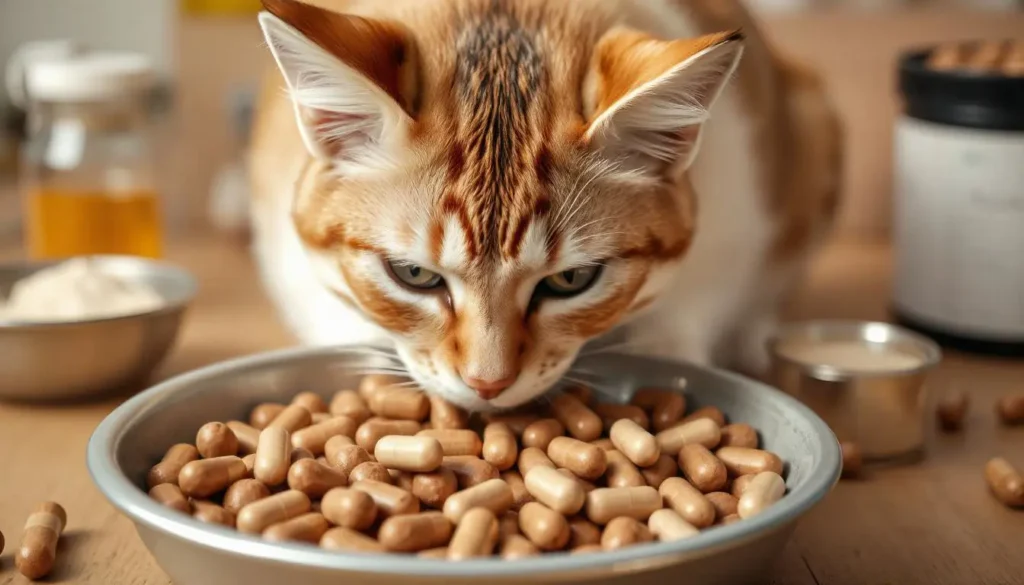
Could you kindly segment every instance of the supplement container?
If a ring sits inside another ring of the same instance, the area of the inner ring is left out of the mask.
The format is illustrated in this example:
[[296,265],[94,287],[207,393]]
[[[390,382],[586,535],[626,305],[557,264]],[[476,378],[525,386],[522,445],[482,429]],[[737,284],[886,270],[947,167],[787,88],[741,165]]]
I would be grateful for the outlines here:
[[1024,132],[1024,42],[993,42],[946,46],[906,54],[899,65],[899,84],[905,108],[896,123],[894,152],[895,252],[896,268],[893,308],[900,322],[954,348],[1007,355],[1024,355]]
[[25,70],[26,93],[29,99],[29,138],[24,151],[21,180],[27,252],[33,258],[48,259],[90,254],[111,254],[159,257],[163,251],[159,202],[153,181],[149,124],[145,105],[154,80],[153,69],[146,57],[130,53],[90,52],[30,63]]

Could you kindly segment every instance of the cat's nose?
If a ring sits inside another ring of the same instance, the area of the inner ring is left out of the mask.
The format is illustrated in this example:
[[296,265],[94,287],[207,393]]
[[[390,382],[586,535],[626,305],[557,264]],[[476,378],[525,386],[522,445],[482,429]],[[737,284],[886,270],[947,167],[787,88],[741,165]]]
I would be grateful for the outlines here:
[[472,377],[463,377],[464,382],[484,400],[490,400],[496,397],[516,381],[517,375],[513,375],[497,380],[488,380]]

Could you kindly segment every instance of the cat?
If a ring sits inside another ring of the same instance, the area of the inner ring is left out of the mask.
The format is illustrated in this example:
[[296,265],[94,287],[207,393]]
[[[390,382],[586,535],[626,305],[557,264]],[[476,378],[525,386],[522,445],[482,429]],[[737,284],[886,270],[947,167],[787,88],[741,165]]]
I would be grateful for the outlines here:
[[258,19],[277,67],[260,94],[250,162],[254,243],[266,288],[297,337],[306,344],[367,343],[392,345],[410,376],[428,392],[470,410],[508,409],[543,394],[567,372],[583,346],[615,331],[639,352],[702,364],[727,366],[756,375],[767,367],[765,343],[777,325],[779,307],[831,225],[840,185],[841,128],[820,78],[775,52],[740,3],[728,0],[319,0],[317,7],[293,0],[266,0]]

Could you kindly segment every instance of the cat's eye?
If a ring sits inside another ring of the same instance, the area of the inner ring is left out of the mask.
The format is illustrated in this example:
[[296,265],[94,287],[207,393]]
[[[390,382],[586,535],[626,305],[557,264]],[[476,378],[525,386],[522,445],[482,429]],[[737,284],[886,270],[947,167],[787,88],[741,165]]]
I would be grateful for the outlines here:
[[602,265],[591,265],[579,267],[554,274],[543,279],[541,285],[551,296],[566,297],[578,295],[590,288],[599,277],[602,269]]
[[439,288],[444,285],[444,280],[440,274],[412,263],[390,260],[386,262],[389,271],[393,278],[401,284],[412,289],[423,291]]

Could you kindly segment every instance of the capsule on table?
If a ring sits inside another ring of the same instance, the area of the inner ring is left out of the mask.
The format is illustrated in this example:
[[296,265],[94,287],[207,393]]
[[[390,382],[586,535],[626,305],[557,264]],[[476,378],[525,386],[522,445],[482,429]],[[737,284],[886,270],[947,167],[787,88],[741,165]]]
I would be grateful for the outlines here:
[[452,535],[451,541],[448,545],[448,560],[463,560],[477,557],[488,556],[492,554],[498,538],[498,523],[495,515],[491,510],[484,508],[473,508],[465,514]]
[[199,451],[192,445],[182,443],[174,445],[168,450],[161,461],[150,470],[147,476],[147,487],[151,488],[164,483],[178,484],[178,477],[182,468],[189,463],[199,459]]
[[550,406],[555,418],[564,426],[570,435],[581,441],[590,441],[595,440],[601,436],[603,429],[601,418],[576,397],[571,395],[561,394],[553,398]]
[[342,527],[339,526],[328,530],[321,538],[319,543],[320,547],[328,550],[341,550],[367,552],[385,552],[384,548],[377,540],[350,528]]
[[678,513],[673,510],[665,508],[666,509],[660,509],[652,513],[648,521],[648,527],[650,531],[658,540],[666,542],[679,540],[691,537],[698,534],[699,530],[684,520]]
[[191,505],[188,499],[182,492],[180,488],[175,484],[164,483],[154,486],[148,493],[149,497],[164,506],[181,512],[186,514],[190,514],[192,510]]
[[231,528],[235,528],[235,514],[212,502],[200,500],[192,501],[193,512],[192,513],[193,517],[205,523],[222,525]]
[[287,482],[289,488],[303,492],[311,498],[319,498],[335,487],[344,487],[348,485],[347,477],[338,470],[312,459],[303,459],[293,464],[288,471]]
[[665,479],[675,476],[679,469],[676,460],[670,456],[662,454],[655,463],[651,466],[640,470],[641,475],[643,476],[648,485],[657,489]]
[[1015,425],[1024,423],[1024,394],[1017,394],[1002,397],[997,403],[996,409],[997,415],[1001,422],[1006,425]]
[[375,521],[378,515],[377,505],[372,497],[368,494],[358,490],[346,488],[335,488],[328,491],[324,496],[321,502],[321,513],[333,524],[360,531],[368,529]]
[[715,506],[699,490],[691,485],[687,480],[677,477],[667,478],[661,485],[659,491],[666,505],[675,511],[690,524],[698,528],[704,528],[713,524],[716,517]]
[[660,432],[655,436],[662,453],[676,456],[685,444],[698,444],[710,449],[714,448],[719,444],[721,437],[721,431],[719,425],[713,420],[706,418],[699,418],[670,428]]
[[607,469],[607,459],[605,451],[591,444],[569,437],[555,437],[548,446],[547,455],[556,466],[567,468],[581,478],[592,480],[601,477]]
[[993,494],[1000,502],[1009,507],[1024,507],[1024,479],[1018,471],[1005,459],[1001,457],[997,457],[988,461],[984,470],[984,476],[989,488]]
[[237,454],[242,455],[254,454],[257,448],[260,431],[254,427],[241,421],[233,420],[226,423],[227,427],[233,432],[238,441],[238,445]]
[[320,395],[316,393],[307,391],[296,394],[291,401],[291,404],[302,406],[308,410],[311,414],[328,413],[328,406]]
[[329,523],[321,513],[313,512],[307,513],[269,526],[262,533],[263,538],[272,541],[278,542],[293,541],[314,544],[318,543],[330,527]]
[[513,534],[503,540],[500,549],[500,557],[504,560],[512,560],[536,556],[540,554],[540,550],[528,539],[520,534]]
[[263,532],[267,527],[301,515],[310,511],[311,503],[309,497],[296,490],[288,490],[267,497],[248,504],[239,511],[236,520],[236,525],[239,531],[251,534],[258,534]]
[[644,388],[636,391],[630,403],[651,412],[651,428],[657,432],[664,430],[676,424],[682,417],[685,411],[686,404],[684,395],[680,392],[661,389]]
[[421,430],[421,426],[417,421],[403,420],[393,420],[371,419],[360,425],[356,432],[355,439],[357,445],[361,447],[369,453],[373,452],[377,443],[381,438],[392,435],[413,436]]
[[[706,493],[714,491],[719,491],[724,488],[728,480],[728,475],[725,465],[712,453],[701,444],[687,444],[680,450],[678,458],[679,466],[685,478],[702,492]],[[709,419],[702,419],[696,422],[706,421]]]
[[303,406],[292,404],[285,407],[270,423],[267,428],[277,427],[286,430],[290,433],[293,433],[312,424],[312,414]]
[[291,455],[292,447],[290,439],[290,432],[285,428],[271,425],[261,432],[257,447],[255,463],[253,470],[254,477],[272,488],[285,482],[291,462]]
[[515,465],[518,455],[518,448],[516,438],[509,427],[503,423],[489,423],[485,428],[481,454],[482,458],[500,471],[508,470]]
[[235,482],[244,478],[248,475],[248,470],[242,459],[236,456],[225,456],[208,459],[197,460],[190,462],[184,466],[179,474],[178,484],[184,494],[194,498],[205,499],[226,488]]
[[327,441],[336,436],[342,436],[354,438],[358,425],[354,420],[344,416],[335,416],[324,421],[294,432],[291,437],[292,446],[296,448],[305,448],[315,456],[324,454]]
[[420,511],[419,500],[410,493],[393,485],[373,480],[361,480],[351,485],[352,489],[366,493],[372,498],[378,509],[379,515],[384,518],[404,514],[412,514]]
[[737,508],[737,512],[740,518],[746,519],[758,514],[783,497],[786,488],[784,478],[772,471],[765,471],[755,475],[740,497]]
[[662,508],[662,499],[657,490],[649,486],[610,488],[599,488],[594,490],[587,495],[586,510],[587,517],[596,524],[604,525],[617,517],[625,516],[634,518],[638,520],[645,520],[655,511]]
[[258,405],[250,412],[249,423],[254,429],[261,430],[267,427],[287,406],[283,404],[273,403],[263,403]]
[[523,431],[522,436],[522,444],[525,449],[531,447],[546,451],[548,446],[553,439],[565,435],[565,429],[561,422],[553,418],[544,418],[536,421],[527,426]]
[[[531,470],[524,478],[526,488],[535,500],[564,515],[573,515],[580,511],[586,500],[586,493],[575,479],[567,477],[555,469],[540,466]],[[508,495],[511,499],[511,489]]]
[[429,437],[438,441],[442,448],[444,456],[454,456],[463,455],[480,456],[482,449],[482,443],[478,434],[474,431],[467,429],[427,429],[417,432],[416,437]]
[[627,404],[599,403],[593,406],[593,411],[601,417],[605,430],[610,432],[611,427],[620,420],[630,420],[644,430],[648,429],[650,424],[648,415],[643,409],[635,405]]
[[607,467],[605,476],[608,487],[620,487],[641,486],[648,485],[644,477],[633,463],[622,453],[616,450],[606,451]]
[[449,543],[452,533],[452,525],[442,513],[434,511],[390,517],[382,523],[378,533],[378,540],[388,551],[399,552],[417,552],[428,549],[441,547]]
[[492,479],[455,493],[446,500],[443,511],[446,518],[454,524],[459,524],[463,517],[471,508],[487,508],[497,516],[503,514],[513,506],[513,495],[510,486],[504,481],[500,479]]
[[445,455],[442,445],[436,438],[429,436],[385,436],[378,441],[375,447],[374,455],[378,462],[386,467],[403,471],[427,473],[436,470],[440,466]]
[[863,454],[858,444],[850,441],[840,441],[840,447],[842,458],[842,468],[841,477],[845,479],[855,478],[861,475],[863,464]]
[[480,458],[471,456],[445,456],[442,461],[442,467],[450,470],[456,475],[459,485],[463,489],[477,485],[491,479],[496,479],[500,476],[498,470],[493,466]]
[[371,394],[367,400],[371,412],[381,417],[400,420],[422,421],[427,418],[430,410],[430,404],[426,395],[421,390],[404,387],[390,387],[379,389]]
[[437,396],[429,396],[430,408],[430,419],[431,427],[436,430],[453,429],[466,429],[468,426],[468,414],[460,408]]
[[569,549],[575,549],[582,546],[591,545],[596,545],[600,543],[602,531],[597,525],[584,518],[578,517],[574,517],[569,520],[570,537],[567,545]]
[[647,526],[634,518],[628,517],[617,517],[608,522],[601,535],[600,544],[604,550],[614,550],[650,541],[654,538]]
[[567,520],[563,515],[537,502],[531,502],[524,505],[519,512],[519,526],[521,531],[534,545],[543,550],[549,551],[560,550],[566,547],[570,536],[570,532]]
[[738,447],[755,449],[758,448],[759,442],[756,430],[751,426],[745,423],[733,423],[720,428],[721,435],[719,447]]
[[348,477],[348,482],[351,484],[364,480],[371,480],[385,483],[392,484],[393,480],[389,471],[383,464],[375,461],[369,461],[358,465],[352,470]]
[[270,492],[266,485],[259,481],[254,479],[242,479],[232,484],[227,490],[223,499],[223,505],[226,510],[236,515],[245,506],[250,503],[269,496]]
[[15,556],[15,564],[21,574],[31,580],[37,580],[49,574],[55,562],[58,541],[66,525],[67,519],[66,513],[60,505],[54,502],[44,502],[28,518],[25,524],[21,544]]
[[736,447],[722,447],[715,452],[715,456],[724,464],[729,474],[735,476],[759,473],[765,471],[772,471],[777,474],[782,474],[783,468],[782,460],[775,454],[765,450]]
[[524,449],[519,453],[518,464],[518,470],[524,477],[529,471],[538,466],[556,468],[556,466],[547,455],[545,452],[537,448],[530,447]]

